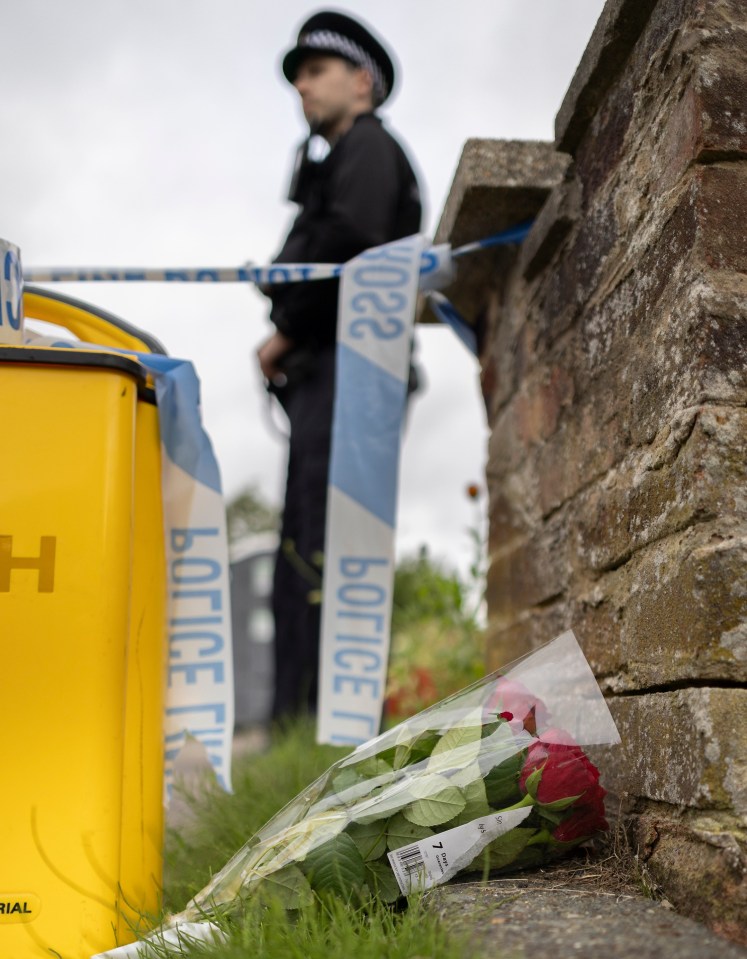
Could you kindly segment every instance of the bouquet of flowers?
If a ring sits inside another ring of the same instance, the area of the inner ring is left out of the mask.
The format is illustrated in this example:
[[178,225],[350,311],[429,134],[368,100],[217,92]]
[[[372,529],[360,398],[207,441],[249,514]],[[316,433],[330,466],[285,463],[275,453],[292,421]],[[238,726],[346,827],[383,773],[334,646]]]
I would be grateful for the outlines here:
[[[600,774],[581,747],[619,742],[618,733],[602,694],[572,632],[567,632],[542,648],[405,721],[338,761],[255,834],[183,911],[154,935],[160,943],[178,940],[178,929],[199,938],[215,929],[209,918],[250,896],[274,895],[290,909],[302,908],[317,895],[333,894],[359,901],[374,896],[388,902],[470,872],[483,873],[534,866],[563,853],[607,827]],[[123,948],[106,956],[144,955]]]

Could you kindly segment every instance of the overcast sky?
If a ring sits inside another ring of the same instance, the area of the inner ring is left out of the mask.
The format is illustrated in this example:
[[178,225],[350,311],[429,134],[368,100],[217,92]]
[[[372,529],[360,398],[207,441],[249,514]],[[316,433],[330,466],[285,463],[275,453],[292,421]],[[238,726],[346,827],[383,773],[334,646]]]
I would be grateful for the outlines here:
[[[26,266],[236,266],[248,260],[265,263],[277,249],[295,209],[284,200],[294,145],[304,136],[301,111],[279,68],[280,55],[293,44],[300,24],[322,4],[233,0],[0,0],[0,108],[2,209],[0,236],[19,245]],[[603,5],[603,0],[463,0],[445,5],[417,0],[349,0],[333,6],[367,20],[393,48],[402,67],[395,93],[382,115],[416,162],[426,199],[425,231],[433,236],[465,140],[471,137],[552,140],[554,118]],[[227,498],[252,483],[275,505],[282,500],[286,446],[268,423],[268,405],[254,361],[255,348],[269,332],[264,298],[253,289],[234,285],[116,284],[57,284],[58,290],[94,303],[157,335],[171,355],[192,359],[202,382],[203,415],[220,463]],[[398,538],[400,554],[426,543],[432,554],[464,569],[472,554],[467,530],[477,518],[463,491],[469,482],[482,482],[487,434],[476,363],[447,329],[427,327],[418,333],[418,354],[428,384],[411,409],[403,453]]]

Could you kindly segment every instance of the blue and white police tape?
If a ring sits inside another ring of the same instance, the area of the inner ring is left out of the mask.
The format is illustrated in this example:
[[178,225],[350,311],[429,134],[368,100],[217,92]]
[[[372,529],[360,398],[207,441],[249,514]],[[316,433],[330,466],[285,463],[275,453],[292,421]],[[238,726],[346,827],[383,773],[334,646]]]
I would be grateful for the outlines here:
[[19,344],[23,342],[23,320],[22,273],[20,252],[17,246],[4,239],[0,239],[0,343]]
[[439,321],[450,327],[471,353],[476,356],[478,355],[478,346],[476,332],[467,322],[453,305],[444,295],[437,291],[431,291],[425,296],[432,311]]
[[[187,282],[210,283],[251,283],[263,287],[289,283],[309,282],[341,277],[344,264],[306,264],[289,263],[258,266],[249,264],[239,267],[134,268],[32,268],[24,270],[24,279],[26,283],[49,282]],[[423,252],[420,267],[421,290],[436,289],[451,283],[455,275],[451,249],[448,245],[434,246]]]
[[379,733],[387,673],[394,570],[395,525],[401,430],[405,411],[410,351],[422,251],[427,238],[415,236],[365,252],[345,265],[342,276],[338,318],[337,358],[323,586],[320,686],[317,737],[323,743],[360,744]]
[[[249,283],[264,286],[293,282],[305,282],[340,277],[343,269],[343,264],[273,264],[258,266],[248,263],[238,267],[121,268],[117,267],[63,268],[24,268],[24,281],[28,283],[45,282],[184,282],[226,283]],[[531,229],[531,220],[452,250],[449,244],[436,245],[423,250],[421,258],[419,290],[425,291],[443,288],[454,280],[454,266],[452,261],[464,255],[497,245],[520,243]]]
[[199,381],[191,362],[161,355],[117,350],[79,341],[38,335],[26,329],[25,343],[41,346],[121,352],[134,357],[154,376],[162,450],[161,477],[167,569],[167,608],[169,639],[168,679],[164,723],[165,749],[164,788],[167,801],[173,785],[175,760],[189,733],[206,748],[207,757],[222,788],[231,789],[231,750],[234,722],[233,664],[226,518],[218,465],[200,417]]
[[457,258],[467,254],[499,245],[506,245],[517,244],[523,241],[530,231],[534,221],[528,220],[485,238],[460,246],[452,252],[452,257]]

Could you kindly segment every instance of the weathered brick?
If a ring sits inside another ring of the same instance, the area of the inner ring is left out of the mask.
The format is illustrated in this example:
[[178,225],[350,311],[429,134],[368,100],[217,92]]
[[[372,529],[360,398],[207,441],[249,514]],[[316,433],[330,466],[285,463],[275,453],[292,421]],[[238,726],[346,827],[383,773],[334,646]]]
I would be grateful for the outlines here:
[[489,479],[505,477],[518,469],[533,447],[553,434],[557,428],[562,409],[572,403],[574,388],[573,381],[567,369],[558,363],[531,376],[513,395],[509,404],[498,413],[489,442],[489,454],[488,473]]
[[627,831],[642,866],[655,883],[666,889],[668,898],[675,908],[706,924],[723,937],[747,946],[747,925],[743,919],[747,914],[747,843],[742,822],[735,818],[722,815],[681,814],[659,804],[647,803],[639,815],[629,820]]
[[550,344],[577,317],[601,282],[601,275],[607,258],[620,241],[614,198],[606,196],[584,213],[584,217],[561,245],[560,253],[552,262],[552,268],[538,276],[539,287],[534,297],[541,304],[538,336]]
[[694,523],[725,515],[747,516],[747,494],[744,483],[747,458],[747,410],[703,407],[684,410],[658,436],[648,449],[632,452],[625,464],[618,469],[614,482],[593,487],[582,498],[577,509],[579,516],[579,562],[591,571],[600,572],[623,564],[641,547]]
[[[629,448],[652,443],[657,435],[682,409],[708,402],[744,403],[747,398],[747,366],[739,360],[747,353],[747,322],[741,317],[747,309],[747,295],[719,294],[707,287],[691,285],[685,298],[669,311],[669,321],[657,327],[650,316],[629,336],[624,336],[624,305],[616,306],[607,326],[600,324],[595,347],[590,345],[591,325],[586,323],[577,335],[577,357],[572,344],[561,356],[574,378],[573,402],[559,407],[555,430],[544,435],[535,457],[542,513],[546,515],[620,463]],[[506,458],[495,437],[494,456]],[[510,443],[510,437],[502,432],[500,444]],[[595,354],[591,374],[591,352]]]
[[489,526],[488,555],[493,555],[518,539],[526,539],[537,526],[541,519],[536,498],[528,487],[534,482],[534,477],[525,470],[520,471],[489,485]]
[[628,564],[601,577],[585,589],[575,589],[569,618],[596,675],[607,690],[620,692],[694,682],[747,682],[747,586],[744,575],[747,564],[747,519],[734,526],[722,519],[690,529],[659,542],[635,555]]
[[633,347],[626,396],[631,443],[636,445],[649,442],[675,410],[710,402],[721,404],[744,404],[747,393],[747,367],[739,360],[747,347],[746,295],[719,293],[708,285],[695,282],[669,310],[666,321],[651,336],[648,349],[644,337]]
[[596,583],[587,590],[575,590],[570,600],[565,602],[564,607],[567,611],[567,618],[596,677],[605,692],[615,687],[620,677],[626,675],[627,659],[621,636],[624,620],[625,604],[630,592],[624,571],[615,571]]
[[488,345],[484,358],[484,366],[489,366],[491,382],[489,411],[493,420],[516,392],[517,386],[522,380],[527,370],[535,363],[536,331],[530,324],[524,322],[520,311],[501,306],[493,297],[488,306]]
[[569,566],[567,557],[568,543],[567,532],[562,517],[557,516],[552,523],[545,524],[532,538],[511,544],[491,558],[487,576],[486,597],[492,615],[504,618],[548,602],[565,591],[569,580]]
[[679,544],[663,543],[639,557],[620,635],[620,644],[626,659],[624,679],[628,689],[675,682],[726,681],[747,683],[747,585],[744,574],[747,567],[747,522],[730,530],[723,521],[717,524],[724,529],[720,536],[715,530],[706,535],[683,536]]
[[736,272],[747,272],[747,245],[744,241],[744,225],[747,220],[747,164],[727,164],[718,166],[712,165],[696,170],[697,205],[700,223],[699,238],[699,252],[705,264],[715,270],[732,270]]
[[593,481],[603,478],[625,454],[628,436],[621,422],[621,415],[624,410],[614,389],[604,386],[570,409],[557,429],[537,451],[535,459],[541,513],[546,516],[570,500],[581,489]]
[[630,55],[632,49],[639,40],[644,27],[656,5],[656,0],[615,0],[607,4],[595,28],[590,41],[556,118],[556,142],[559,149],[574,153],[579,142],[585,135],[590,121],[596,114],[604,97]]
[[660,192],[670,189],[694,161],[705,162],[721,159],[747,157],[747,89],[741,68],[747,57],[747,31],[732,31],[731,35],[723,35],[708,43],[686,88],[666,106],[665,118],[657,142],[652,144],[657,162],[651,166],[658,172],[657,183]]
[[618,794],[629,794],[680,807],[699,809],[730,810],[743,817],[747,817],[747,689],[703,687],[612,698],[608,701],[622,740],[603,762],[606,787]]
[[522,617],[515,619],[508,617],[496,617],[489,620],[487,631],[487,653],[486,668],[489,672],[502,669],[521,656],[534,650],[565,632],[570,626],[567,617],[567,611],[558,604],[551,604],[536,611],[530,618]]

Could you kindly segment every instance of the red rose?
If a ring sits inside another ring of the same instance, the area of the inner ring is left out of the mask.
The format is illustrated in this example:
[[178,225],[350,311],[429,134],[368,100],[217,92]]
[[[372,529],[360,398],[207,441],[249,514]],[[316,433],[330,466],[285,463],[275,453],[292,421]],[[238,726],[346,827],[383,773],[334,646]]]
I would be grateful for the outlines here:
[[548,712],[543,702],[526,688],[520,681],[503,678],[499,678],[494,685],[485,707],[486,714],[496,715],[508,720],[517,720],[530,733],[535,734],[538,724],[541,729],[548,717]]
[[589,788],[581,799],[571,807],[569,816],[553,830],[552,835],[558,842],[570,842],[591,836],[598,831],[607,830],[609,826],[605,818],[604,799],[606,792],[601,786],[597,785]]
[[582,797],[591,787],[598,788],[599,772],[582,750],[567,734],[560,730],[551,729],[542,734],[529,748],[520,776],[520,786],[526,793],[526,782],[529,776],[541,769],[541,776],[536,789],[535,797],[539,803],[546,804],[576,796]]

